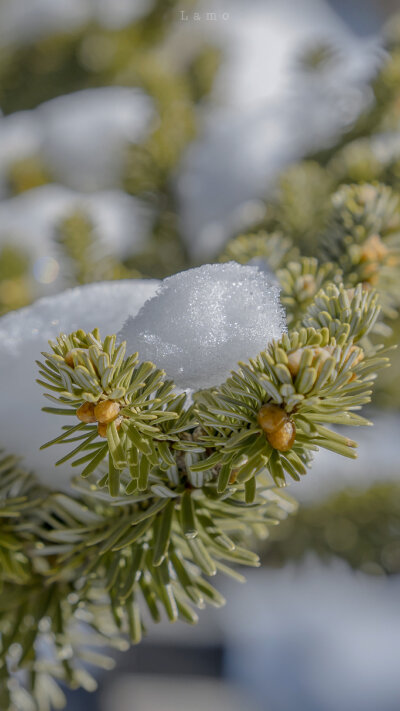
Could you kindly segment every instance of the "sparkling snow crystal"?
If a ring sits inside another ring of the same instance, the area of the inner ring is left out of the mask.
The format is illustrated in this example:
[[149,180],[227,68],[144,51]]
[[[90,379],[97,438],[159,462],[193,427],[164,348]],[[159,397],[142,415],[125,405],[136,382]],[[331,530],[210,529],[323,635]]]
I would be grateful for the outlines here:
[[223,382],[239,361],[252,357],[265,348],[268,342],[279,337],[285,329],[284,313],[279,301],[279,290],[270,276],[255,267],[243,266],[232,263],[207,265],[179,273],[164,280],[157,294],[145,304],[136,317],[128,319],[119,334],[120,340],[127,340],[128,352],[138,351],[141,360],[150,360],[165,370],[178,386],[184,389],[201,389]]

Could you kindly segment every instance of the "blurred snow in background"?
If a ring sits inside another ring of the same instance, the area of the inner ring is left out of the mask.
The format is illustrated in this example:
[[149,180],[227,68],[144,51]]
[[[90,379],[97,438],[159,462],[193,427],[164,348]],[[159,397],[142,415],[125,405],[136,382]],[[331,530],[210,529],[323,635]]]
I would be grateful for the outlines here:
[[[199,108],[199,137],[189,148],[175,179],[183,239],[192,258],[200,261],[215,256],[232,233],[243,228],[262,217],[264,209],[262,200],[272,190],[278,171],[313,147],[319,147],[351,123],[371,98],[364,84],[374,71],[381,57],[377,37],[358,38],[324,0],[252,0],[245,4],[237,0],[218,2],[216,21],[206,19],[208,4],[200,1],[198,10],[202,19],[196,22],[189,10],[187,22],[181,19],[181,11],[177,9],[175,29],[164,51],[177,54],[187,45],[207,43],[221,48],[223,56],[212,94]],[[124,147],[130,142],[140,142],[146,134],[153,115],[150,99],[140,90],[120,87],[108,87],[83,91],[54,99],[29,112],[21,112],[0,119],[0,196],[7,196],[7,173],[14,160],[40,155],[54,180],[76,190],[91,191],[114,188],[120,185]],[[149,7],[139,0],[97,1],[2,0],[0,37],[15,41],[84,23],[91,17],[105,23],[124,24]],[[314,43],[330,42],[339,52],[334,62],[326,65],[317,76],[296,70],[296,61],[300,52]]]
[[55,178],[74,188],[89,191],[118,185],[121,177],[124,151],[128,143],[139,142],[147,132],[152,114],[151,101],[144,93],[136,89],[120,87],[107,87],[98,89],[91,89],[56,98],[37,108],[37,119],[42,128],[42,154]]
[[237,684],[219,680],[204,679],[193,677],[184,677],[152,676],[150,686],[148,675],[138,676],[126,675],[119,675],[117,679],[107,687],[102,703],[101,711],[109,711],[113,708],[117,697],[119,711],[153,711],[161,708],[165,711],[204,711],[212,698],[212,711],[261,711],[262,707],[252,704]]
[[[39,288],[39,293],[49,293],[65,287],[65,280],[55,238],[61,220],[81,210],[91,220],[100,248],[119,259],[134,254],[146,246],[153,220],[152,209],[145,202],[122,191],[121,184],[126,146],[144,139],[154,114],[151,100],[139,89],[120,87],[106,87],[77,92],[47,101],[35,109],[0,117],[0,245],[9,244],[28,252],[32,261],[32,276]],[[53,182],[26,190],[15,196],[9,197],[10,173],[17,162],[30,159],[39,160]],[[42,268],[48,263],[51,267],[49,277],[41,278]]]
[[245,610],[243,606],[243,590],[232,586],[229,591],[230,603],[223,612],[224,626],[228,639],[227,667],[229,675],[235,678],[265,710],[286,711],[394,711],[400,707],[400,681],[398,673],[398,660],[400,652],[400,619],[398,614],[399,578],[378,578],[352,572],[341,562],[337,561],[325,567],[311,558],[302,567],[290,565],[281,570],[258,571],[248,575]]
[[[48,184],[22,193],[16,196],[0,202],[0,240],[30,251],[33,261],[33,274],[37,281],[52,291],[65,287],[65,276],[59,265],[59,250],[54,238],[57,229],[63,219],[80,211],[88,217],[93,225],[100,249],[104,252],[123,257],[144,246],[152,217],[151,211],[144,203],[120,190],[102,190],[90,194],[80,193],[60,185]],[[47,260],[55,260],[56,270],[51,278],[40,278],[40,266]]]
[[[189,149],[177,186],[182,208],[183,233],[193,256],[199,260],[217,253],[235,229],[241,229],[259,217],[257,199],[265,196],[273,187],[275,178],[285,165],[293,161],[312,148],[319,148],[352,123],[371,98],[364,84],[377,67],[380,55],[378,38],[357,38],[325,1],[319,0],[269,0],[253,0],[245,5],[239,0],[218,3],[219,21],[181,22],[181,33],[199,31],[222,47],[225,58],[214,86],[212,105],[203,112],[203,136]],[[303,49],[325,41],[338,49],[340,60],[327,65],[318,77],[296,71],[296,60]],[[221,18],[225,11],[230,17],[225,21]],[[210,8],[203,2],[204,14]]]
[[89,89],[58,97],[42,104],[32,111],[19,112],[0,118],[0,190],[5,194],[7,174],[14,161],[40,155],[54,180],[74,189],[92,192],[101,189],[118,187],[120,183],[125,149],[129,143],[138,142],[146,136],[153,113],[151,100],[141,91],[135,88],[115,87],[106,87],[95,89]]
[[[220,610],[206,609],[200,613],[200,624],[195,629],[178,623],[172,630],[167,621],[152,627],[139,652],[127,653],[125,671],[110,677],[101,696],[101,711],[112,711],[117,697],[121,710],[149,711],[164,706],[169,709],[196,709],[198,699],[205,706],[207,696],[213,711],[244,709],[260,711],[397,711],[400,705],[400,681],[398,673],[398,659],[400,652],[400,624],[398,612],[399,578],[375,577],[352,571],[342,561],[334,560],[326,566],[310,556],[303,565],[289,564],[282,568],[246,572],[247,583],[242,585],[225,578],[220,581],[219,588],[230,602]],[[201,668],[193,667],[191,677],[184,659],[190,659],[194,649],[202,650],[203,657],[222,647],[223,681],[201,676]],[[164,660],[169,655],[181,661],[181,671],[169,667],[166,661],[159,664],[161,670],[150,678],[141,673],[144,659],[151,655]]]

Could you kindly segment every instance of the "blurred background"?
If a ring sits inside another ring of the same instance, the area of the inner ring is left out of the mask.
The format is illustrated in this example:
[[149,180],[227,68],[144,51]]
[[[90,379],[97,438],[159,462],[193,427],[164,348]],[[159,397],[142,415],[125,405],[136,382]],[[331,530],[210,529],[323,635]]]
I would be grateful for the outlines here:
[[[218,258],[230,238],[257,230],[282,231],[306,254],[312,254],[329,208],[329,197],[340,183],[381,180],[400,191],[400,37],[399,0],[136,0],[0,0],[0,315],[70,286],[99,280],[163,276]],[[117,658],[116,670],[100,677],[96,694],[69,693],[68,709],[91,711],[189,711],[240,711],[398,711],[400,704],[398,661],[400,654],[400,443],[399,439],[400,359],[395,354],[393,367],[381,376],[370,415],[376,424],[373,431],[359,432],[360,454],[357,463],[339,462],[327,453],[320,454],[310,475],[289,490],[301,503],[298,513],[277,528],[262,551],[264,568],[248,575],[248,584],[222,583],[229,602],[224,610],[202,612],[198,628],[163,624],[151,628],[144,643]],[[399,341],[400,324],[394,321],[392,342]]]

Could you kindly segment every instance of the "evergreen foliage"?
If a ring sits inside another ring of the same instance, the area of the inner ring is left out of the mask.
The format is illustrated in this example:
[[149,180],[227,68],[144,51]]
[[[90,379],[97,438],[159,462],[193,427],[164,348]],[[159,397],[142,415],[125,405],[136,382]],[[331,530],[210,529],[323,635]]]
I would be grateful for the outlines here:
[[138,643],[145,628],[143,609],[157,623],[162,610],[170,621],[180,619],[193,624],[198,619],[193,607],[224,604],[222,597],[206,578],[221,572],[242,579],[235,565],[259,565],[259,557],[247,547],[268,535],[270,529],[296,510],[296,503],[282,491],[288,476],[298,481],[312,461],[313,452],[322,447],[353,459],[356,443],[328,426],[333,424],[360,425],[371,424],[356,412],[369,401],[376,372],[388,363],[379,345],[372,346],[368,338],[379,316],[378,293],[359,284],[350,290],[340,283],[341,271],[337,270],[335,283],[327,278],[335,270],[331,264],[324,272],[323,285],[299,318],[297,300],[290,319],[297,324],[250,362],[240,364],[223,385],[194,393],[192,405],[153,363],[139,363],[137,354],[126,355],[124,342],[117,346],[115,336],[100,337],[98,330],[61,336],[39,364],[41,383],[53,405],[44,409],[63,420],[71,416],[77,424],[63,425],[60,436],[44,445],[71,444],[71,450],[58,463],[71,459],[79,472],[74,496],[50,492],[36,519],[34,533],[48,586],[67,581],[83,607],[100,598],[113,618],[117,629]]

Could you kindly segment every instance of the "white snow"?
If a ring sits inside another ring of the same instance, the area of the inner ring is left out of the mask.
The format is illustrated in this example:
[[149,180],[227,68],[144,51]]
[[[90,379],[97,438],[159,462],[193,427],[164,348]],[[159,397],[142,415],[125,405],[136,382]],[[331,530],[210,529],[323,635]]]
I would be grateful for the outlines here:
[[40,125],[36,119],[36,115],[34,111],[22,111],[6,116],[0,116],[0,198],[3,198],[7,193],[7,178],[8,172],[13,163],[26,158],[39,155],[42,138],[42,133]]
[[152,280],[126,280],[115,282],[105,282],[67,290],[55,296],[42,299],[28,307],[8,314],[0,318],[0,418],[1,424],[0,447],[10,453],[20,455],[26,468],[36,474],[43,483],[58,488],[66,488],[71,476],[78,474],[68,463],[56,468],[53,463],[69,451],[61,444],[39,452],[40,445],[59,434],[62,425],[67,423],[62,418],[41,412],[41,408],[49,403],[43,395],[43,388],[34,381],[39,375],[34,359],[41,359],[41,351],[49,351],[48,340],[56,338],[60,332],[69,333],[81,327],[87,331],[99,326],[102,336],[118,332],[128,315],[135,315],[146,300],[154,295],[159,282]]
[[43,129],[42,153],[55,178],[72,188],[91,191],[103,188],[114,187],[120,183],[122,166],[125,148],[128,143],[138,141],[146,135],[152,115],[152,105],[150,99],[140,90],[121,87],[106,87],[98,89],[90,89],[59,97],[43,104],[36,110]]
[[279,290],[269,275],[256,267],[242,266],[230,261],[226,264],[206,265],[177,274],[164,280],[156,296],[147,302],[135,318],[131,315],[119,334],[120,340],[126,340],[130,351],[138,351],[141,360],[151,360],[166,371],[179,387],[185,389],[202,389],[223,382],[238,362],[256,356],[273,338],[279,338],[285,328],[285,316],[279,301]]
[[[99,241],[99,246],[105,253],[110,252],[114,255],[121,257],[137,252],[143,246],[149,233],[152,219],[151,211],[142,201],[119,190],[104,190],[91,194],[79,193],[59,185],[49,184],[22,193],[16,196],[0,202],[0,246],[5,243],[10,243],[27,251],[35,261],[52,258],[58,261],[61,252],[54,239],[59,222],[76,212],[81,211],[87,215],[94,227],[95,234]],[[54,285],[58,289],[63,286],[63,274],[60,270],[57,281]]]
[[71,188],[88,192],[118,187],[120,183],[125,149],[128,143],[141,141],[148,132],[153,114],[152,100],[139,89],[115,86],[83,90],[62,96],[43,103],[34,110],[19,112],[0,118],[0,198],[7,194],[7,174],[10,166],[17,160],[37,155],[43,160],[53,178]]

